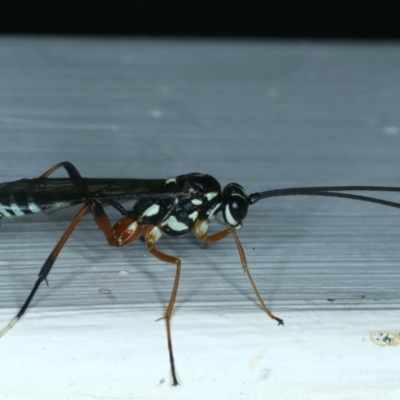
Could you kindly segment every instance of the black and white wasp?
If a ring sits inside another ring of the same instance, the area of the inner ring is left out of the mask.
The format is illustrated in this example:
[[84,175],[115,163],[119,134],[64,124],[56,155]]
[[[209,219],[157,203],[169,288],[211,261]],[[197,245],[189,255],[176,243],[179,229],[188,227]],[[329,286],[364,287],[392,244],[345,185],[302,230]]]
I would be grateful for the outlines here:
[[[69,162],[61,162],[36,179],[26,179],[0,184],[0,219],[4,217],[17,217],[32,213],[43,212],[81,205],[81,207],[48,257],[41,269],[38,278],[25,302],[18,313],[0,332],[0,338],[11,329],[25,312],[41,283],[47,280],[48,275],[61,250],[81,218],[87,213],[91,213],[110,245],[120,247],[127,245],[142,236],[150,253],[162,261],[176,265],[176,272],[170,300],[163,318],[166,322],[167,338],[173,385],[178,385],[176,376],[172,345],[170,322],[177,293],[181,268],[181,262],[179,258],[166,254],[158,250],[155,245],[162,235],[179,236],[192,232],[204,243],[216,242],[231,234],[235,240],[243,268],[264,311],[281,326],[284,322],[269,311],[260,295],[248,269],[245,254],[236,232],[240,228],[247,214],[249,206],[264,198],[292,195],[306,195],[338,197],[370,202],[393,207],[400,208],[400,203],[355,194],[345,193],[351,191],[371,191],[400,192],[400,187],[363,186],[309,187],[271,190],[247,195],[243,187],[235,183],[230,183],[222,190],[218,181],[208,174],[192,173],[167,179],[118,179],[82,178],[77,169]],[[104,210],[103,205],[110,205],[121,213],[122,218],[112,226]],[[210,224],[215,219],[223,228],[220,232],[208,235],[208,229]],[[49,178],[58,168],[65,168],[70,178]],[[122,204],[131,201],[136,201],[131,208],[126,209]],[[222,213],[223,221],[217,218],[218,213]]]

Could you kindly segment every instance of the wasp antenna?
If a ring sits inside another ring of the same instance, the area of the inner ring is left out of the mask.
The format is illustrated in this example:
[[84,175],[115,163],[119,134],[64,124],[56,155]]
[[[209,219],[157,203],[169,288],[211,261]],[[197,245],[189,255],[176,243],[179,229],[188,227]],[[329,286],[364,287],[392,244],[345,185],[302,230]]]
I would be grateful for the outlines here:
[[247,198],[249,205],[253,204],[262,199],[266,198],[282,196],[297,195],[325,196],[330,197],[348,198],[350,199],[375,203],[396,208],[400,208],[400,203],[394,202],[372,197],[346,193],[339,193],[342,191],[371,191],[394,192],[400,192],[400,188],[396,187],[365,186],[364,186],[334,186],[330,187],[311,187],[297,188],[279,189],[250,194]]

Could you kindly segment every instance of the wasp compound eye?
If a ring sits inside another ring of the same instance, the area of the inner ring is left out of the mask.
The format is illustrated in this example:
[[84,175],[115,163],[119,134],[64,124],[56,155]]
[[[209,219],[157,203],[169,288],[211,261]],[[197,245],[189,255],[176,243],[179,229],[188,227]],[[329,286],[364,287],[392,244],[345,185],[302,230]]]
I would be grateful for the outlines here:
[[248,208],[248,203],[246,194],[244,189],[239,185],[235,183],[227,184],[222,193],[223,211],[223,216],[226,224],[231,227],[236,229],[240,229],[242,225],[241,223],[247,214]]

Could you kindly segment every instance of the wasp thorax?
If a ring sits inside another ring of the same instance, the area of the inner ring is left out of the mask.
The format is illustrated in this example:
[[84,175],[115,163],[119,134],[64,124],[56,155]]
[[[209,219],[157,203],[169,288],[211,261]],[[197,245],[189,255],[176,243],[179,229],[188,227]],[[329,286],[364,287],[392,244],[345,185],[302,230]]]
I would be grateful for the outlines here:
[[239,185],[235,183],[229,183],[224,189],[222,193],[223,211],[223,216],[226,224],[231,227],[236,229],[240,229],[242,225],[241,223],[247,214],[248,208],[248,203],[246,193],[244,189]]

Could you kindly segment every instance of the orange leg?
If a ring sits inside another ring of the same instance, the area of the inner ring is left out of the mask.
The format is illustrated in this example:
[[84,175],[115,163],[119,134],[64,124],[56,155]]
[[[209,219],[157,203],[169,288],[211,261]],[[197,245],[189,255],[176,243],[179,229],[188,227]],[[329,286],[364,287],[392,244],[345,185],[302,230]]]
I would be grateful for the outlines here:
[[162,261],[170,263],[174,263],[176,266],[176,271],[175,278],[170,300],[165,314],[163,318],[165,319],[166,323],[168,346],[170,360],[172,379],[173,377],[173,386],[178,385],[175,369],[171,334],[170,321],[178,289],[180,273],[181,269],[181,261],[177,258],[166,254],[160,251],[155,248],[154,243],[158,240],[161,235],[161,232],[158,227],[152,226],[148,226],[144,228],[144,235],[147,247],[150,253]]
[[[207,232],[210,221],[206,220],[197,220],[193,230],[196,236],[205,243],[218,241],[224,238],[230,233],[234,237],[244,271],[247,275],[253,289],[259,301],[262,308],[266,313],[269,317],[277,321],[279,325],[283,325],[284,321],[272,314],[265,304],[256,286],[248,268],[246,257],[242,246],[236,232],[235,228],[226,227],[226,229],[211,235],[207,235]],[[221,225],[225,226],[225,225],[220,222]]]
[[60,168],[64,168],[67,172],[69,176],[75,183],[78,188],[81,185],[83,181],[81,176],[79,172],[74,165],[69,162],[65,161],[57,164],[47,171],[41,175],[37,179],[33,179],[29,187],[30,190],[32,190],[42,183],[41,179],[47,178],[57,170]]
[[[127,216],[122,218],[112,227],[110,222],[101,204],[96,201],[93,201],[93,207],[89,208],[91,212],[100,229],[101,229],[110,245],[120,247],[130,243],[137,239],[140,235],[141,227],[133,218]],[[47,178],[57,170],[60,168],[64,168],[67,172],[71,179],[75,179],[78,183],[82,178],[79,172],[72,163],[65,161],[55,165],[40,176],[39,178]]]
[[88,201],[81,209],[76,215],[48,257],[41,269],[39,273],[39,277],[36,282],[28,297],[18,313],[0,332],[0,338],[12,328],[24,314],[34,296],[36,292],[43,280],[48,284],[47,277],[50,272],[52,267],[58,256],[63,247],[78,223],[85,214],[93,205],[93,201]]
[[104,234],[110,246],[114,246],[121,247],[130,243],[137,239],[140,235],[142,226],[137,221],[135,218],[127,216],[123,217],[112,227],[108,217],[100,203],[94,200],[94,204],[90,211],[94,218],[100,229]]
[[64,162],[59,163],[41,175],[39,178],[46,178],[48,177],[58,169],[62,167],[66,170],[69,176],[73,179],[80,179],[82,178],[80,174],[74,165],[69,162],[66,161]]
[[[127,216],[121,219],[112,227],[110,222],[102,206],[96,201],[94,201],[93,206],[90,210],[99,227],[103,232],[110,246],[116,246],[120,247],[130,243],[137,239],[140,235],[141,227],[133,218]],[[65,161],[55,165],[40,176],[39,178],[47,178],[57,170],[60,168],[64,168],[67,172],[71,179],[75,179],[78,183],[82,178],[79,172],[73,164],[67,161]]]
[[12,328],[24,314],[40,285],[44,280],[48,286],[47,277],[51,270],[53,265],[62,249],[78,223],[85,214],[89,211],[92,213],[98,225],[105,235],[110,245],[117,246],[122,246],[135,240],[141,234],[141,226],[132,218],[128,217],[124,217],[113,227],[111,227],[109,220],[102,207],[96,200],[91,200],[86,203],[76,215],[46,260],[39,273],[39,277],[24,304],[16,316],[11,320],[9,324],[0,331],[0,338]]

